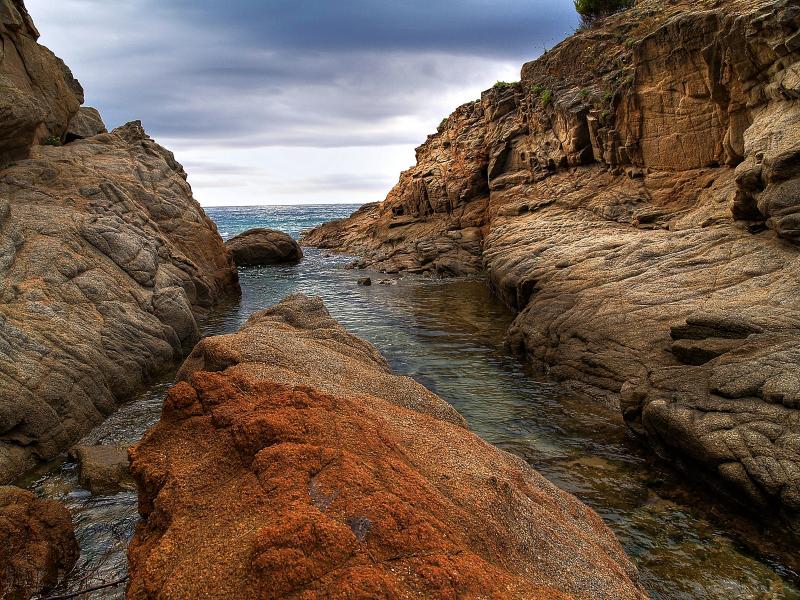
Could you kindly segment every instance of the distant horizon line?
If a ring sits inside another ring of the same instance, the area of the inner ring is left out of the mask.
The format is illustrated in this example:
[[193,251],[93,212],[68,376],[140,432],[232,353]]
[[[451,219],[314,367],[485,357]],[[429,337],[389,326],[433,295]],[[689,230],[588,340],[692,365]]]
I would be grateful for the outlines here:
[[370,204],[370,202],[363,203],[355,202],[319,202],[317,203],[280,204],[263,203],[265,204],[247,204],[239,205],[217,204],[209,205],[205,204],[201,204],[201,208],[237,208],[260,207],[268,206],[279,207],[298,207],[321,206],[362,206],[366,204]]

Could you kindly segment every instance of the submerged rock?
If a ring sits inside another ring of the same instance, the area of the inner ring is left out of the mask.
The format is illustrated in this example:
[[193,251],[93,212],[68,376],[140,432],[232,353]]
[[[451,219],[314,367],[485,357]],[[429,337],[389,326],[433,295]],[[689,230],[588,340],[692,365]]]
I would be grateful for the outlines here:
[[70,571],[76,562],[79,552],[69,511],[57,501],[37,499],[33,493],[15,487],[3,486],[0,490],[0,597],[10,600],[26,600],[55,586],[64,575]]
[[358,285],[363,286],[370,286],[372,285],[372,281],[370,277],[365,277],[363,278],[359,278],[357,281]]
[[140,511],[144,518],[130,546],[130,598],[371,597],[477,597],[541,599],[645,598],[635,570],[610,531],[593,511],[537,474],[522,460],[489,445],[470,432],[453,408],[410,378],[395,376],[374,347],[350,334],[330,317],[319,299],[294,295],[275,307],[253,315],[239,333],[204,339],[186,362],[166,400],[161,420],[130,453],[140,491]]
[[261,228],[255,228],[238,235],[226,242],[226,246],[231,253],[238,266],[258,266],[291,263],[299,262],[303,257],[303,253],[299,244],[288,234],[276,230]]
[[324,225],[305,236],[304,243],[361,255],[358,265],[388,272],[407,271],[448,275],[485,271],[494,290],[518,315],[508,334],[508,345],[582,395],[620,407],[630,428],[660,453],[764,519],[785,523],[800,535],[800,416],[794,383],[800,344],[800,250],[798,246],[800,93],[800,10],[781,0],[734,0],[701,6],[685,0],[666,3],[645,0],[574,35],[522,68],[520,82],[487,89],[479,100],[459,107],[441,129],[417,149],[417,165],[405,172],[382,204],[364,206],[347,220]]
[[107,445],[98,445],[94,446],[80,446],[72,449],[70,453],[78,464],[79,485],[83,488],[88,490],[94,495],[112,495],[122,491],[136,491],[136,484],[132,477],[129,466],[128,452],[126,447]]

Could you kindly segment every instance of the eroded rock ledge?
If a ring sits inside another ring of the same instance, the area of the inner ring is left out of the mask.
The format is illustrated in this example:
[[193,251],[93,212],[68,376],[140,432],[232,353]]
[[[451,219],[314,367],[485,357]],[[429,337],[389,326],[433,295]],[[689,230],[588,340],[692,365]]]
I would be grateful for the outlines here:
[[357,264],[387,271],[407,270],[447,275],[486,272],[494,289],[519,314],[508,336],[509,343],[539,367],[586,395],[620,405],[631,428],[663,454],[744,505],[773,520],[781,518],[800,533],[800,415],[797,408],[800,391],[800,255],[798,251],[800,199],[800,6],[789,0],[674,1],[642,0],[632,9],[607,19],[600,27],[577,33],[522,69],[521,82],[495,86],[475,102],[459,107],[417,151],[417,165],[406,171],[383,203],[366,206],[346,220],[321,226],[305,238],[305,243],[362,255]]
[[294,295],[273,308],[253,315],[239,333],[202,340],[180,371],[183,380],[169,392],[160,421],[131,452],[132,468],[140,489],[140,510],[144,518],[130,547],[130,598],[234,598],[329,597],[432,598],[477,597],[543,599],[644,598],[636,572],[608,528],[594,512],[541,477],[523,461],[489,445],[470,433],[453,408],[411,379],[394,375],[374,347],[348,333],[330,317],[319,299]]

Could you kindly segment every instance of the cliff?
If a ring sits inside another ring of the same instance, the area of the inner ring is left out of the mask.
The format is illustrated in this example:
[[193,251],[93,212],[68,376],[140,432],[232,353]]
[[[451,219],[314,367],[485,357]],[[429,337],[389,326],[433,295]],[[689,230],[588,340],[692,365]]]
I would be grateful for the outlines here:
[[179,363],[199,338],[196,318],[222,298],[238,292],[237,272],[216,229],[194,199],[184,171],[172,154],[149,138],[137,121],[107,133],[95,110],[79,110],[83,92],[66,67],[50,51],[36,43],[37,33],[21,1],[0,1],[0,84],[2,88],[0,118],[0,482],[7,482],[42,460],[51,459],[78,439],[155,374]]
[[326,224],[306,236],[305,243],[361,255],[355,266],[455,275],[485,272],[494,290],[518,313],[507,342],[540,368],[586,396],[620,406],[630,429],[665,456],[743,505],[788,524],[795,534],[800,532],[800,412],[800,257],[797,244],[800,239],[800,5],[788,0],[669,1],[643,0],[636,7],[604,20],[598,27],[582,30],[522,68],[521,82],[496,85],[477,101],[459,107],[417,151],[417,164],[405,173],[383,203],[365,206],[345,221]]
[[644,598],[635,569],[598,515],[533,471],[524,461],[489,445],[468,431],[455,409],[411,379],[394,375],[375,348],[350,334],[330,317],[319,299],[297,295],[251,317],[239,333],[204,339],[189,356],[166,400],[160,422],[130,452],[133,472],[140,487],[139,506],[143,519],[129,548],[130,578],[127,598],[281,598],[285,597],[412,598],[479,597],[541,599]]

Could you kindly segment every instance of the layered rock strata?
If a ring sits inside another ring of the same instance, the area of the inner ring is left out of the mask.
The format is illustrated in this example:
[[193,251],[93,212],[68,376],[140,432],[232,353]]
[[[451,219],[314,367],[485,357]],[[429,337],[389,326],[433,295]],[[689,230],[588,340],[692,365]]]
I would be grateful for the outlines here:
[[181,381],[168,393],[161,420],[131,452],[132,469],[139,485],[142,521],[130,546],[130,598],[281,598],[286,597],[421,598],[477,597],[542,599],[645,598],[633,567],[607,527],[594,512],[538,475],[523,461],[489,445],[470,433],[452,407],[411,379],[394,375],[374,347],[350,334],[330,317],[319,299],[294,295],[275,307],[253,315],[239,333],[202,340],[181,369]]
[[780,516],[800,534],[800,360],[800,254],[797,247],[800,191],[800,4],[788,0],[674,1],[642,0],[632,9],[606,19],[596,28],[580,31],[523,68],[520,83],[496,85],[475,102],[459,107],[417,151],[417,164],[405,173],[383,203],[365,206],[347,220],[323,225],[305,238],[305,243],[362,255],[356,266],[445,274],[487,273],[494,290],[519,314],[509,332],[508,342],[541,368],[586,395],[619,404],[630,427],[659,451],[762,515]]
[[194,199],[184,171],[172,154],[149,138],[138,121],[108,132],[95,110],[78,111],[83,93],[65,66],[45,48],[36,44],[36,32],[21,0],[0,0],[0,36],[4,42],[0,56],[0,139],[0,482],[10,481],[25,470],[69,447],[154,375],[179,363],[199,338],[196,318],[224,297],[238,293],[237,273],[217,231]]

